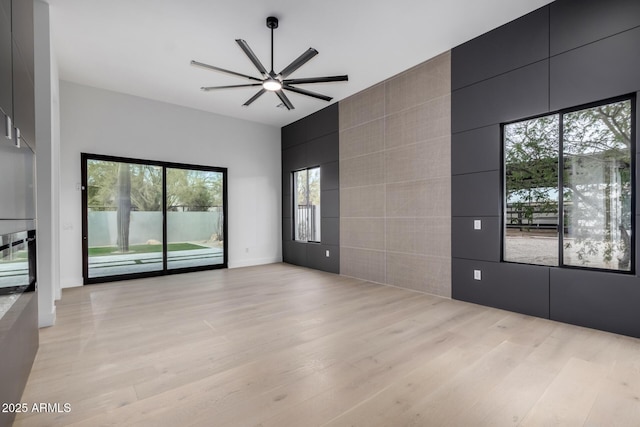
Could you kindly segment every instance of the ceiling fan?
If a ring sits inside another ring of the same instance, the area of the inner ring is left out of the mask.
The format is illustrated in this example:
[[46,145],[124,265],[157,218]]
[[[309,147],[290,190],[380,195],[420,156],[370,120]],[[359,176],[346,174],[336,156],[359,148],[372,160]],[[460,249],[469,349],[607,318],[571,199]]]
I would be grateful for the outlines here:
[[256,100],[267,91],[274,92],[288,110],[295,108],[284,92],[285,90],[323,100],[330,101],[332,97],[327,96],[300,88],[293,85],[346,81],[349,79],[347,75],[290,79],[286,78],[319,53],[311,47],[276,75],[273,69],[273,30],[278,27],[278,18],[269,16],[266,20],[266,25],[271,31],[271,69],[269,73],[245,41],[237,38],[236,42],[261,74],[262,78],[258,78],[248,75],[228,70],[192,60],[191,65],[221,72],[250,80],[256,83],[209,87],[202,87],[201,90],[208,91],[222,89],[246,87],[261,87],[259,91],[242,105],[248,106]]

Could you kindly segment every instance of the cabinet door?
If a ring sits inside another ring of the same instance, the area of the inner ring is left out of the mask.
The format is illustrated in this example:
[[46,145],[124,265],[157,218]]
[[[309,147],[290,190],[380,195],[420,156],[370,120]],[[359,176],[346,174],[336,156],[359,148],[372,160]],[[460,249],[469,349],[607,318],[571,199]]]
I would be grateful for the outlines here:
[[13,8],[11,7],[12,1],[10,0],[0,0],[0,15],[4,15],[4,16],[9,24],[9,32],[10,30],[11,18],[12,14],[11,9]]
[[11,22],[13,39],[17,44],[32,80],[34,80],[34,35],[33,0],[13,0],[12,5],[11,14],[12,18]]
[[35,214],[34,161],[34,155],[30,148],[24,145],[17,149],[10,141],[0,140],[0,169],[2,172],[2,179],[0,179],[0,220],[13,219],[35,219]]
[[[13,101],[12,96],[12,63],[11,40],[11,25],[8,17],[0,9],[0,108],[4,114],[12,117],[12,105]],[[0,128],[2,131],[0,138],[3,138],[5,134],[5,128],[4,117],[0,114]]]
[[35,113],[34,84],[27,67],[19,51],[14,42],[13,63],[13,111],[14,127],[19,128],[23,139],[35,150]]

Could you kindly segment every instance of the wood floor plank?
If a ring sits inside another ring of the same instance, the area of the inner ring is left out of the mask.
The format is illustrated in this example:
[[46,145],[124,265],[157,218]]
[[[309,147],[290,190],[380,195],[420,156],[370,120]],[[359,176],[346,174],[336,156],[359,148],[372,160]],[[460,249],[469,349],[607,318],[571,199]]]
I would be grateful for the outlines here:
[[57,325],[40,331],[40,348],[22,399],[25,403],[70,403],[72,412],[19,414],[15,426],[276,426],[484,425],[600,425],[637,426],[640,415],[640,340],[423,294],[284,264],[204,272],[66,289],[57,305]]
[[574,357],[570,359],[521,423],[522,426],[536,426],[547,425],[552,426],[575,425],[584,425],[587,417],[591,410],[600,389],[602,389],[609,369],[601,365]]
[[587,419],[584,425],[593,427],[600,426],[626,426],[636,424],[640,424],[640,374],[635,372],[631,372],[626,368],[615,367],[605,381],[605,383],[600,390]]

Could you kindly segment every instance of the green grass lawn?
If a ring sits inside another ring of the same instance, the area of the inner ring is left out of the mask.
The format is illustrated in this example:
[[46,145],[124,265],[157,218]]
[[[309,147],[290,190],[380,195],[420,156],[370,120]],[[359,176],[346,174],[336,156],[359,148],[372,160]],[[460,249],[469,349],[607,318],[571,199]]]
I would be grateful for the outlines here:
[[[149,245],[146,244],[142,245],[130,245],[129,249],[131,253],[145,253],[162,252],[162,245]],[[88,250],[90,256],[96,256],[113,255],[117,253],[117,246],[107,246],[105,247],[90,247]],[[208,247],[189,243],[168,243],[168,251],[186,251],[190,250],[203,249]]]

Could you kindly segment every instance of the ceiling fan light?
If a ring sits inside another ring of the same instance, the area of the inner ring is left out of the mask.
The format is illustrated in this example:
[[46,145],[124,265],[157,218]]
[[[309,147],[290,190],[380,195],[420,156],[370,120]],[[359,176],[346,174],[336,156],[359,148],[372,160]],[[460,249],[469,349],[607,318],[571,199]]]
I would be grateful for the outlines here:
[[269,91],[277,91],[281,89],[282,89],[282,85],[278,80],[274,79],[267,79],[269,80],[265,80],[262,84],[263,88]]

